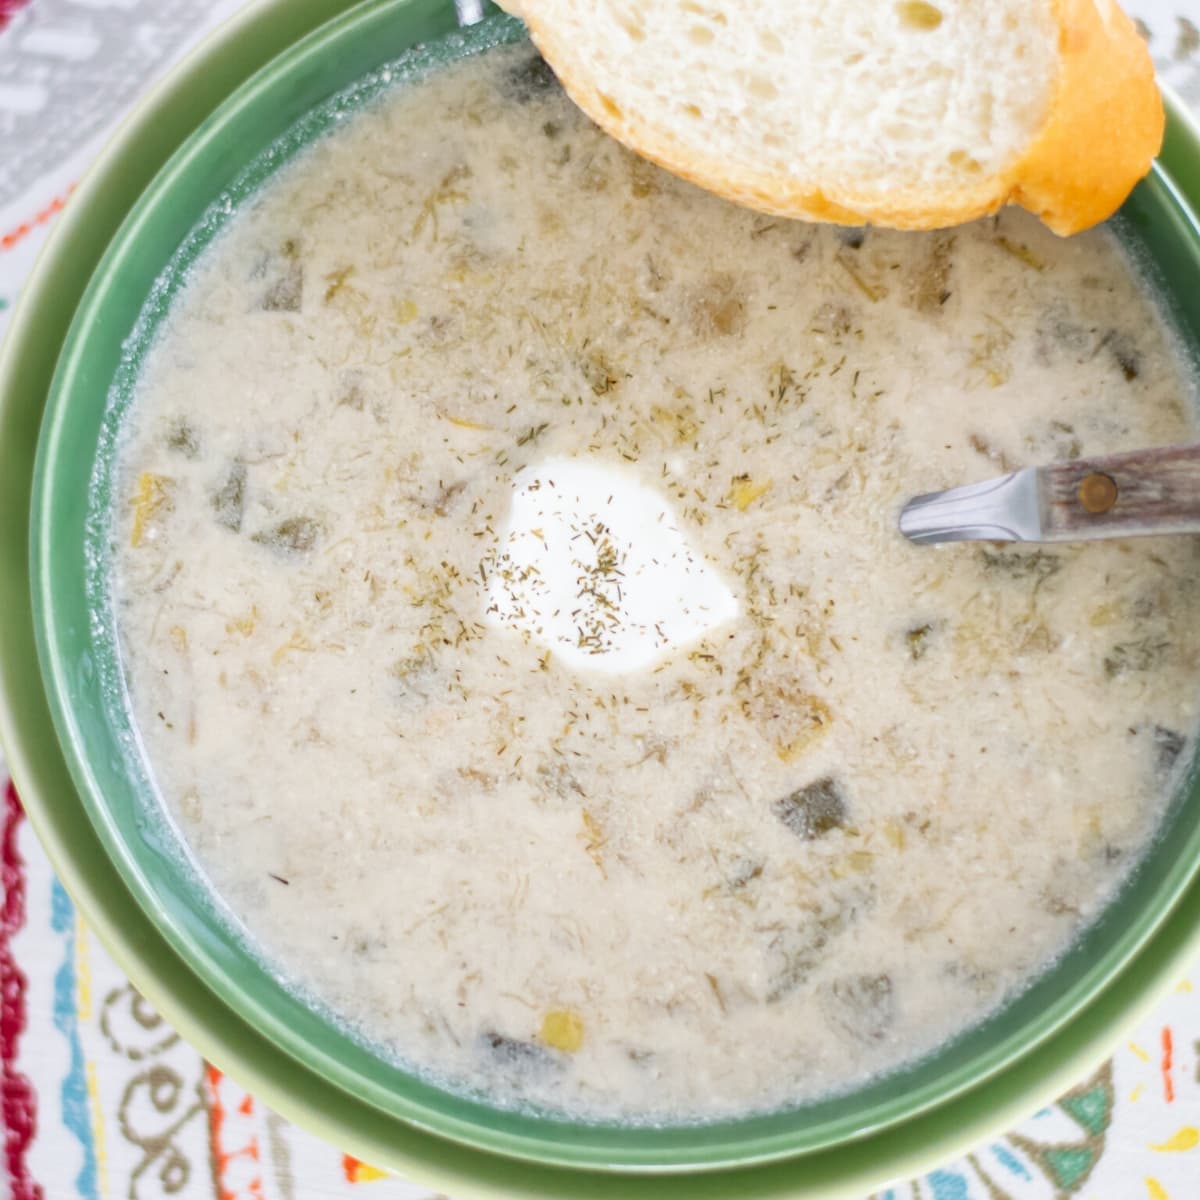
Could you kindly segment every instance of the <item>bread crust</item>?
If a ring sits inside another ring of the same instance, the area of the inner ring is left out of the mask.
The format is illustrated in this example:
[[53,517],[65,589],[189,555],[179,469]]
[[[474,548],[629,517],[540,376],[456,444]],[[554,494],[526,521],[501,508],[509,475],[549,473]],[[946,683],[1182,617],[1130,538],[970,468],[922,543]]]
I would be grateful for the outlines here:
[[727,162],[679,142],[636,113],[621,110],[592,75],[583,55],[553,27],[553,0],[499,0],[503,6],[524,20],[534,41],[570,96],[600,127],[639,154],[679,176],[735,202],[777,216],[852,225],[870,224],[910,230],[936,229],[967,222],[1014,203],[1032,211],[1060,236],[1082,231],[1112,215],[1148,170],[1162,143],[1165,116],[1149,52],[1132,21],[1112,0],[1050,0],[1058,29],[1058,66],[1044,122],[1023,153],[1004,171],[950,188],[924,189],[880,195],[834,185],[814,190],[768,172],[732,175]]
[[1148,50],[1130,18],[1111,0],[1055,0],[1060,35],[1059,70],[1047,121],[1014,169],[1009,199],[1035,213],[1054,231],[1065,236],[1100,222],[1117,210],[1135,185],[1148,171],[1162,144],[1166,116]]

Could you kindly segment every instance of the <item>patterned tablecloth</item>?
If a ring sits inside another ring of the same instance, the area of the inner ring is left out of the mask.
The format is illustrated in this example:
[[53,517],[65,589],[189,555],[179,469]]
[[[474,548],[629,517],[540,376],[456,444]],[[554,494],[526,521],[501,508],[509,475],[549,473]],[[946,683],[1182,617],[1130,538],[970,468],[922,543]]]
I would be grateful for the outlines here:
[[[122,976],[74,909],[30,831],[0,762],[0,1170],[13,1200],[171,1197],[270,1200],[356,1196],[389,1200],[429,1196],[426,1190],[385,1175],[285,1123],[199,1056],[162,1021]],[[79,176],[121,114],[152,79],[243,0],[0,0],[0,335],[38,250]],[[1199,964],[1160,1009],[1099,1071],[1013,1131],[926,1177],[881,1192],[876,1200],[1192,1200],[1200,1199],[1200,968]],[[1133,0],[1164,79],[1200,112],[1200,0]]]

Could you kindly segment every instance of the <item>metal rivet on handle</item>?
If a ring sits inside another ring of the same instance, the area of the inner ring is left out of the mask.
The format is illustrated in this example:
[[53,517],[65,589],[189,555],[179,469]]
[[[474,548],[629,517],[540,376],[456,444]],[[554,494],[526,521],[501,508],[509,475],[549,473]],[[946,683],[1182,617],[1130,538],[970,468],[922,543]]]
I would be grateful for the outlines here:
[[1112,509],[1118,498],[1117,484],[1110,476],[1100,473],[1092,473],[1083,478],[1079,485],[1078,492],[1079,503],[1086,512],[1097,515],[1105,513]]

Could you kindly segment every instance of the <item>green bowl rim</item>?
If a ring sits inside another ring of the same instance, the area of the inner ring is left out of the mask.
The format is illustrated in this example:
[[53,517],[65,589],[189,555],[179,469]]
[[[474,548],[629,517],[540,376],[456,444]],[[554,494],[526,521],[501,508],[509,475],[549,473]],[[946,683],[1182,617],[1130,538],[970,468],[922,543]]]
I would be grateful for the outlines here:
[[[283,1096],[277,1081],[295,1072],[297,1063],[277,1063],[263,1072],[253,1060],[279,1058],[273,1046],[254,1046],[256,1035],[218,1001],[206,1011],[180,998],[185,995],[206,994],[198,980],[160,944],[154,932],[131,933],[138,921],[113,921],[116,909],[129,909],[130,895],[110,877],[107,893],[95,878],[89,878],[86,859],[96,851],[95,836],[73,837],[61,827],[67,816],[49,798],[54,789],[43,792],[38,786],[47,774],[56,774],[59,788],[63,777],[61,756],[48,772],[46,759],[47,724],[43,718],[37,731],[28,729],[46,714],[29,693],[30,680],[17,678],[16,664],[29,662],[29,626],[22,618],[29,616],[28,592],[20,612],[11,609],[0,633],[0,652],[19,644],[18,653],[0,653],[0,678],[5,702],[1,727],[17,782],[23,785],[28,811],[66,883],[115,955],[169,1019],[220,1062],[234,1063],[233,1076],[248,1080],[267,1101],[307,1123],[337,1132],[337,1142],[363,1151],[362,1157],[409,1168],[424,1163],[433,1171],[440,1158],[444,1169],[446,1145],[410,1129],[394,1129],[385,1140],[376,1142],[366,1131],[378,1124],[358,1117],[347,1120],[310,1096],[306,1101],[294,1092]],[[34,331],[46,309],[58,308],[60,318],[75,302],[64,298],[66,292],[79,296],[74,284],[86,285],[96,253],[71,258],[77,241],[89,239],[85,228],[93,221],[93,203],[113,225],[123,214],[104,211],[101,201],[114,176],[145,139],[148,125],[162,119],[161,112],[171,101],[173,126],[190,128],[186,115],[173,109],[187,106],[187,95],[202,88],[201,76],[221,54],[233,62],[235,50],[240,51],[245,73],[253,69],[257,55],[238,39],[246,33],[257,33],[263,44],[263,60],[276,51],[269,26],[292,28],[296,32],[330,14],[329,2],[297,4],[295,0],[268,0],[228,25],[192,56],[141,107],[101,157],[59,223],[19,306],[0,363],[0,395],[4,396],[3,429],[21,418],[20,402],[33,411],[25,414],[25,441],[28,445],[28,416],[36,417],[39,400],[45,400],[41,383],[30,386],[35,375],[45,380],[55,357],[43,346],[37,346]],[[987,1129],[1034,1105],[1035,1097],[1047,1094],[1069,1082],[1083,1064],[1100,1055],[1113,1034],[1107,1030],[1108,1012],[1099,1021],[1100,1033],[1084,1034],[1079,1022],[1060,1031],[1044,1049],[1042,1058],[1055,1057],[1058,1062],[1047,1071],[1043,1067],[1031,1073],[1027,1061],[1000,1076],[985,1090],[988,1097],[998,1093],[993,1104],[982,1101],[982,1115],[971,1116],[981,1103],[980,1094],[965,1097],[956,1109],[951,1125],[958,1124],[957,1133],[937,1133],[948,1122],[943,1112],[940,1122],[924,1116],[910,1124],[898,1146],[894,1136],[872,1135],[854,1147],[841,1147],[852,1160],[839,1168],[823,1167],[816,1159],[838,1154],[836,1150],[816,1152],[790,1171],[784,1166],[736,1172],[738,1190],[754,1194],[787,1194],[800,1173],[814,1184],[821,1176],[858,1180],[846,1185],[848,1195],[866,1189],[868,1180],[875,1183],[884,1165],[878,1160],[878,1147],[891,1141],[893,1157],[885,1154],[886,1169],[890,1175],[913,1169],[930,1154],[941,1156]],[[1118,1012],[1156,997],[1160,986],[1170,985],[1169,974],[1200,940],[1200,932],[1188,936],[1180,926],[1184,908],[1196,909],[1200,896],[1186,896],[1178,909],[1167,918],[1176,936],[1169,937],[1166,925],[1159,931],[1157,941],[1144,947],[1137,963],[1146,969],[1133,972],[1127,963],[1125,974],[1093,1002],[1089,1015],[1106,1007]],[[586,1194],[583,1181],[595,1177],[505,1162],[490,1156],[456,1150],[459,1170],[450,1176],[454,1190],[489,1188],[480,1176],[500,1176],[512,1171],[532,1172],[543,1178],[540,1183],[522,1174],[521,1190],[538,1194],[549,1175],[557,1178],[548,1194]],[[1173,104],[1173,118],[1195,166],[1200,142]],[[5,508],[12,513],[27,507],[30,493],[6,485],[6,500],[16,496],[17,504]],[[917,1128],[926,1128],[929,1146],[919,1151],[909,1149]],[[6,484],[28,482],[28,467],[5,472]],[[10,558],[16,558],[16,573],[25,578],[27,565],[11,544],[4,546]],[[703,1189],[702,1177],[692,1176],[682,1183],[693,1193]],[[359,1102],[339,1094],[338,1103],[343,1110],[359,1106]],[[0,455],[12,450],[19,438],[6,438]],[[323,1090],[324,1082],[309,1076],[306,1081]],[[41,741],[40,752],[28,752],[32,743]],[[290,26],[282,14],[286,4],[290,9]],[[667,1181],[659,1179],[653,1186],[660,1192]],[[29,370],[40,357],[42,370]],[[49,736],[51,758],[55,749],[52,732]],[[463,1159],[477,1159],[468,1171]],[[63,284],[67,276],[74,276],[70,289]],[[43,711],[31,717],[30,707]],[[31,735],[29,743],[21,736],[28,731]],[[92,842],[86,850],[77,843]],[[397,1148],[397,1141],[404,1141],[405,1149]],[[93,866],[96,875],[106,874]],[[567,1179],[573,1186],[564,1190]],[[290,39],[283,35],[280,44]]]

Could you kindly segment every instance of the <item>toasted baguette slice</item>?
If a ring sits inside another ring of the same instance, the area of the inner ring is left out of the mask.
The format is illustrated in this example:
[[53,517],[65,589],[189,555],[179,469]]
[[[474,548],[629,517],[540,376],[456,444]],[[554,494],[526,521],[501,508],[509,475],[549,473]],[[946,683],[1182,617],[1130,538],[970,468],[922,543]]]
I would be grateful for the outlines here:
[[1128,17],[1110,0],[500,0],[527,23],[532,38],[573,99],[604,129],[642,155],[718,194],[767,213],[809,219],[923,230],[964,222],[1014,202],[1032,211],[1060,235],[1080,231],[1112,214],[1147,170],[1162,141],[1164,115],[1148,51]]

